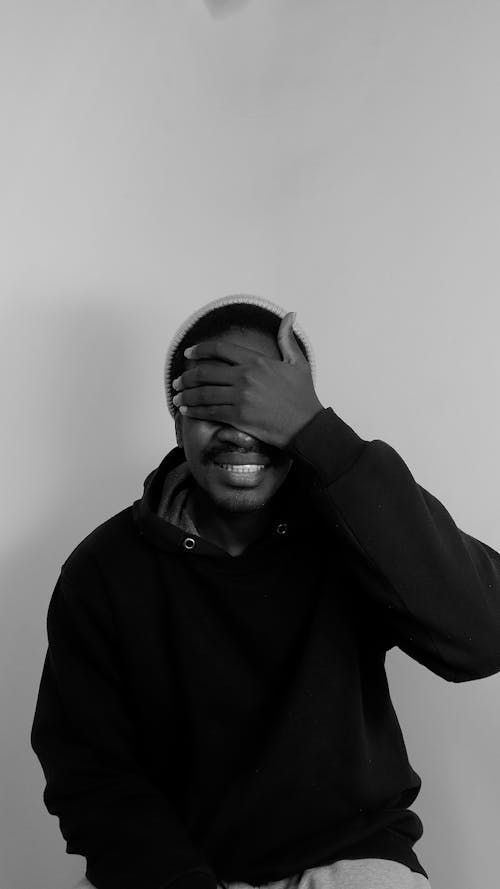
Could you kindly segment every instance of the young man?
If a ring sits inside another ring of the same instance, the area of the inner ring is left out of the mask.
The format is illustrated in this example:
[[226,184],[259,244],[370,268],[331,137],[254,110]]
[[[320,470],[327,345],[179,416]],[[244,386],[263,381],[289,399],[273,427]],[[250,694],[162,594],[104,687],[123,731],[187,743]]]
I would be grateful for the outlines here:
[[32,732],[32,744],[46,774],[45,805],[59,819],[68,852],[86,856],[88,885],[105,889],[216,889],[218,884],[268,885],[278,889],[420,889],[430,886],[413,847],[423,832],[419,817],[410,810],[422,783],[410,764],[389,693],[384,665],[386,652],[395,645],[444,679],[456,682],[486,677],[500,670],[500,555],[458,528],[443,505],[416,482],[400,455],[382,440],[366,441],[316,396],[314,357],[306,336],[281,307],[256,297],[237,296],[208,303],[182,325],[168,349],[165,378],[168,408],[174,417],[178,444],[146,478],[143,497],[95,529],[71,554],[62,567],[48,610],[48,645]]

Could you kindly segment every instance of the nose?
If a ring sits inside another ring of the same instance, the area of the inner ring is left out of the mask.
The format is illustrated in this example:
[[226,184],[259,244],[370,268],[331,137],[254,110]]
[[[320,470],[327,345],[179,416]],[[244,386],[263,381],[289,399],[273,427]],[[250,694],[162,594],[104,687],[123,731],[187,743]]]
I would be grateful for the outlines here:
[[249,450],[255,445],[259,449],[262,443],[256,438],[241,430],[229,425],[224,425],[219,428],[217,432],[217,438],[221,443],[228,444],[228,443]]

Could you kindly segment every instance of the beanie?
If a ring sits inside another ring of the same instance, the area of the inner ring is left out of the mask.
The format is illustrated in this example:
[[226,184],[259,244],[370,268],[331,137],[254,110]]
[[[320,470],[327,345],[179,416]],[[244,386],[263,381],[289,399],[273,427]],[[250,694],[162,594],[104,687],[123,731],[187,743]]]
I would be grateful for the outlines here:
[[[185,320],[177,330],[168,347],[164,368],[164,381],[167,404],[171,416],[175,417],[175,410],[172,399],[171,372],[174,355],[189,331],[202,317],[223,307],[234,304],[246,304],[258,307],[273,314],[281,320],[289,312],[273,302],[258,296],[243,294],[235,294],[213,300],[198,309]],[[294,321],[293,330],[302,342],[306,352],[306,356],[310,366],[313,380],[315,382],[316,370],[316,364],[313,349],[308,337],[304,332],[301,326]]]

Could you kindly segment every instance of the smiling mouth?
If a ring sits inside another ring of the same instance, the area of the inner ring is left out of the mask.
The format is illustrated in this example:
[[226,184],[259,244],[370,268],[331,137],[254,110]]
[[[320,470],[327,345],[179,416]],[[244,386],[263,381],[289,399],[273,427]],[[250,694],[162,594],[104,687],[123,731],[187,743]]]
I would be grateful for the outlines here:
[[246,474],[251,475],[259,472],[266,468],[264,464],[237,464],[221,463],[214,461],[216,465],[224,470],[232,472],[236,474]]

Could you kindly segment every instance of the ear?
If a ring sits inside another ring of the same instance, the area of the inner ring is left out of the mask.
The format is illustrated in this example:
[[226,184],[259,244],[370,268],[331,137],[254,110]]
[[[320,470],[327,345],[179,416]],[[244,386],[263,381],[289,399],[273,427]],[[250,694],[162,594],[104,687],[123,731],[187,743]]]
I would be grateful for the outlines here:
[[177,446],[183,448],[182,423],[182,416],[180,412],[176,410],[175,419],[174,417]]

